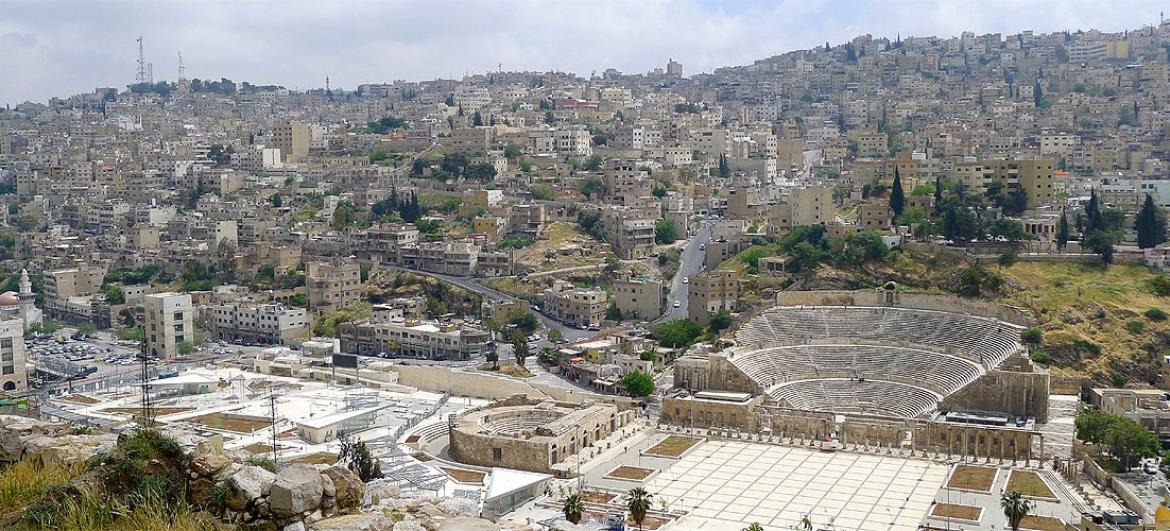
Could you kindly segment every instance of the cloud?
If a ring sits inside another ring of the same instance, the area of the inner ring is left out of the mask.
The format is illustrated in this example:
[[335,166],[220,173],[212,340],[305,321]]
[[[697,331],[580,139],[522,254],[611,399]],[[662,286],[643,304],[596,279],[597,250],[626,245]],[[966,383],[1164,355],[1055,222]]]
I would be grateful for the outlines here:
[[0,30],[0,102],[40,101],[108,86],[122,87],[133,81],[136,69],[136,36],[143,35],[156,80],[176,78],[178,53],[182,51],[189,77],[234,79],[304,88],[322,86],[328,74],[336,87],[354,87],[359,83],[458,77],[501,67],[507,70],[560,70],[585,75],[611,67],[639,73],[662,65],[671,57],[683,64],[687,74],[740,64],[785,51],[844,41],[860,33],[881,36],[954,36],[964,31],[1014,33],[1028,29],[1043,32],[1094,28],[1115,32],[1155,23],[1160,3],[1140,0],[1086,1],[961,0],[849,1],[810,0],[771,2],[749,0],[725,3],[707,0],[491,1],[395,1],[282,2],[259,0],[196,2],[36,2],[6,4]]

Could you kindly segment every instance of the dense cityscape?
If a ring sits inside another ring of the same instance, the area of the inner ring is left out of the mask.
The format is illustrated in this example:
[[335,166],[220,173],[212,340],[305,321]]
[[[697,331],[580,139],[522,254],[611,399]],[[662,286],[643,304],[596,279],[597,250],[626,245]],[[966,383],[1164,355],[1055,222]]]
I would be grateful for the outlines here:
[[484,531],[491,530],[1039,530],[1170,529],[1170,273],[1170,21],[1115,32],[1083,30],[930,36],[862,36],[693,74],[677,56],[646,72],[490,71],[443,79],[292,89],[262,80],[188,78],[180,54],[177,71],[163,77],[149,57],[174,54],[139,36],[125,85],[9,105],[0,111],[0,383],[0,529]]

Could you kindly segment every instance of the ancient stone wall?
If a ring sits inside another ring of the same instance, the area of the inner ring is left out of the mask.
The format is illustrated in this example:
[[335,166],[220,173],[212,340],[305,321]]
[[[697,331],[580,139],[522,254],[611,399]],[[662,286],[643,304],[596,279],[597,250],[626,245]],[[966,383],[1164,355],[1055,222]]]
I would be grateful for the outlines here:
[[[962,298],[955,296],[898,292],[893,306],[907,308],[941,311],[973,315],[996,319],[1022,326],[1028,326],[1032,321],[1031,317],[1024,309]],[[776,301],[779,306],[889,306],[885,299],[886,293],[879,290],[836,291],[783,291],[778,293]]]
[[1050,389],[1050,375],[1046,372],[1019,372],[997,369],[989,372],[957,392],[946,397],[940,403],[939,410],[962,409],[1006,413],[1013,416],[1023,416],[1032,417],[1041,423],[1047,421]]

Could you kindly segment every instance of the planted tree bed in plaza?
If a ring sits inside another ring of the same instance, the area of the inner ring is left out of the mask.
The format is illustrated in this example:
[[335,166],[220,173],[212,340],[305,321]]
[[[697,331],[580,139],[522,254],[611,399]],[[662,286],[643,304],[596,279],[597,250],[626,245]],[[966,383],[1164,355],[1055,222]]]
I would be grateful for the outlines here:
[[947,484],[947,488],[984,492],[991,492],[997,473],[997,469],[993,468],[967,465],[958,465]]
[[440,467],[442,471],[452,478],[454,480],[461,483],[482,485],[484,480],[485,474],[481,472],[447,467]]
[[[156,407],[152,409],[153,414],[157,416],[162,416],[179,413],[189,412],[194,410],[194,408],[180,407]],[[119,407],[102,410],[102,412],[116,413],[136,415],[142,415],[142,408],[138,407]]]
[[251,433],[257,430],[271,426],[271,420],[267,418],[241,415],[235,415],[223,413],[212,413],[184,420],[191,423],[198,424],[211,428],[242,433]]
[[609,479],[615,479],[637,481],[642,481],[651,476],[656,470],[632,466],[627,466],[623,465],[611,470],[605,477]]
[[1026,530],[1043,531],[1064,531],[1066,528],[1062,521],[1056,518],[1043,516],[1029,515],[1023,518],[1020,525],[1020,529]]
[[982,510],[980,507],[943,503],[937,503],[934,507],[931,513],[933,517],[960,519],[975,522],[979,521]]
[[1017,470],[1013,470],[1009,478],[1007,488],[1007,492],[1018,491],[1021,495],[1030,497],[1056,499],[1055,496],[1045,482],[1035,472]]
[[677,458],[702,441],[696,438],[674,435],[670,435],[643,453],[648,456],[673,458]]

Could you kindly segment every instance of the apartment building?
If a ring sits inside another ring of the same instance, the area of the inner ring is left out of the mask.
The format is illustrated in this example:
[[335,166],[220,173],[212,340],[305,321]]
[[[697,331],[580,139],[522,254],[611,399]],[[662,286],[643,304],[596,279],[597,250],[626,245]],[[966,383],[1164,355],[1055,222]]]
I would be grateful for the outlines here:
[[797,226],[812,225],[821,225],[834,221],[836,217],[836,207],[833,197],[832,188],[825,186],[811,186],[789,189],[787,198],[781,203],[770,208],[768,218],[770,231],[785,231]]
[[0,392],[7,393],[21,393],[27,391],[27,358],[24,340],[24,325],[22,319],[7,317],[0,317]]
[[394,358],[409,358],[433,360],[467,360],[479,358],[494,348],[490,343],[490,332],[484,328],[466,323],[446,323],[419,321],[365,320],[343,324],[340,328],[340,348],[343,353]]
[[148,294],[143,297],[144,325],[147,352],[162,359],[175,358],[179,353],[179,344],[185,342],[193,342],[195,338],[194,311],[191,295],[183,293],[165,292],[164,293]]
[[48,317],[73,321],[69,316],[74,313],[69,301],[94,294],[100,288],[105,275],[104,268],[90,266],[84,263],[80,263],[77,268],[49,271],[43,273],[44,309]]
[[213,305],[206,308],[214,335],[222,341],[262,344],[283,345],[303,338],[308,330],[308,314],[305,309],[285,306],[278,304],[257,304],[252,302],[242,301],[240,302]]
[[620,279],[615,279],[613,283],[613,296],[617,307],[621,312],[623,316],[635,319],[655,319],[663,313],[665,306],[665,294],[663,288],[663,283],[659,280],[642,277],[629,277]]
[[311,129],[308,123],[287,122],[276,125],[272,130],[272,147],[280,150],[282,162],[298,162],[308,158],[311,139]]
[[584,127],[575,127],[573,128],[560,129],[554,132],[555,145],[558,152],[580,157],[587,157],[593,155],[592,146],[592,137]]
[[1051,159],[1003,159],[958,163],[954,169],[955,180],[970,189],[977,190],[984,190],[995,181],[1002,184],[1005,189],[1023,191],[1027,196],[1027,207],[1034,207],[1049,203],[1055,199],[1057,194],[1063,190],[1066,174],[1057,171]]
[[356,261],[335,259],[326,261],[312,261],[307,264],[306,285],[310,312],[317,316],[352,305],[360,300],[362,287],[360,266]]
[[692,321],[704,325],[708,323],[711,316],[723,309],[730,311],[735,311],[739,292],[738,288],[739,281],[737,273],[732,271],[711,271],[697,274],[691,277],[689,281],[688,298],[688,318]]
[[600,324],[604,317],[608,302],[608,293],[600,288],[577,288],[568,282],[557,280],[551,288],[547,288],[544,293],[545,313],[559,321],[579,327],[587,327]]
[[626,208],[608,208],[602,211],[602,221],[607,241],[611,246],[615,254],[621,259],[640,259],[646,257],[651,251],[655,243],[655,231],[656,219],[645,215],[634,209]]

